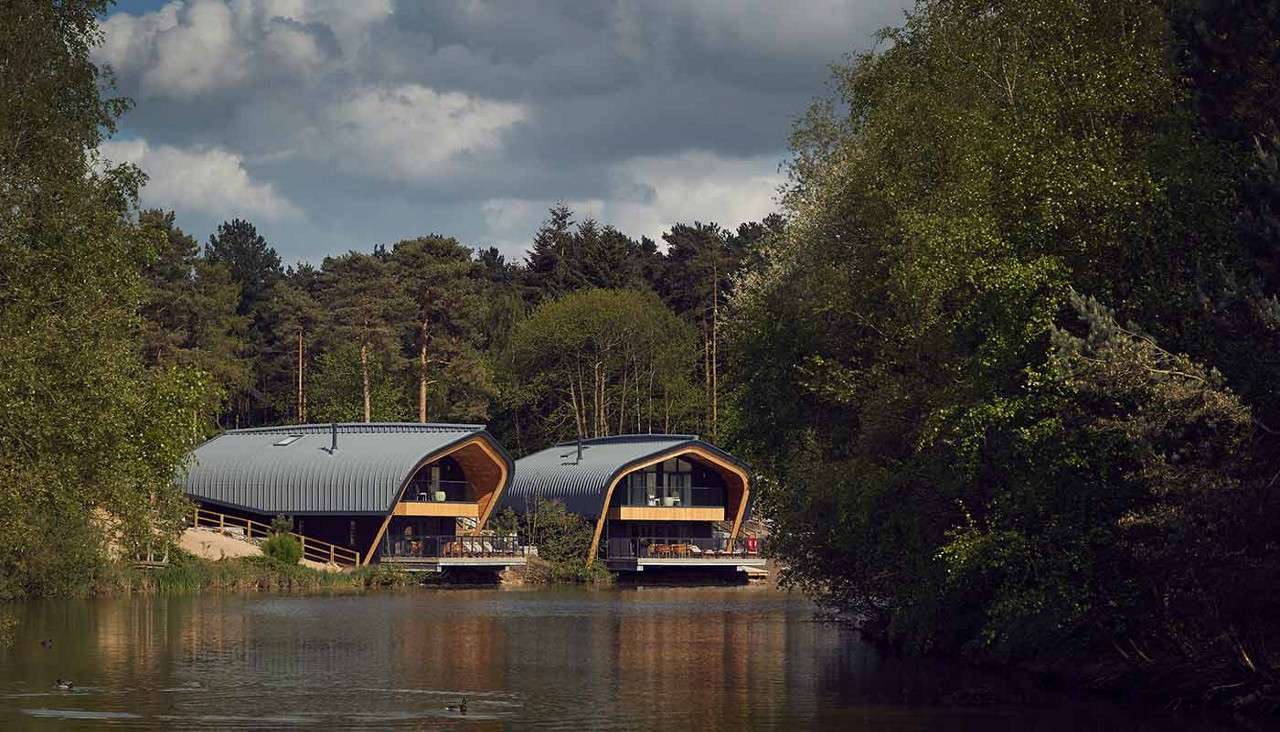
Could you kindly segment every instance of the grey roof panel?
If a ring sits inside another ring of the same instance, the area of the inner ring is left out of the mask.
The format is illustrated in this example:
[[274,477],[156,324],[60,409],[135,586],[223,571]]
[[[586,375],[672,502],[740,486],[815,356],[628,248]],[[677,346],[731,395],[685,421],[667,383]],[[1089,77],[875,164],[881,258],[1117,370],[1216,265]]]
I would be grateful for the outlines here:
[[582,441],[582,460],[577,462],[577,442],[566,442],[516,460],[510,485],[500,500],[500,508],[507,507],[524,512],[535,495],[563,502],[569,511],[598,518],[605,489],[614,478],[636,463],[689,446],[700,447],[740,467],[747,468],[740,460],[694,435],[643,434],[596,438]]
[[[196,499],[266,514],[385,514],[392,508],[402,486],[422,464],[453,445],[481,435],[508,464],[508,475],[513,465],[499,444],[479,425],[400,423],[338,423],[337,450],[330,454],[332,425],[320,424],[242,429],[225,432],[197,447],[189,457],[187,473],[180,482],[185,492]],[[273,444],[292,434],[302,436],[285,447]]]

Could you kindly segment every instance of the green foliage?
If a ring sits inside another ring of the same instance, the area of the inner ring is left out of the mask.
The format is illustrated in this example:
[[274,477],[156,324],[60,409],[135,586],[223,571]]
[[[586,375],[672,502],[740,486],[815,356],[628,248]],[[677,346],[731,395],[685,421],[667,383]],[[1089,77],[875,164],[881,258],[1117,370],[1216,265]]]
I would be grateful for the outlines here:
[[614,575],[598,563],[588,566],[580,561],[562,561],[552,562],[536,557],[529,557],[523,572],[523,580],[530,585],[547,584],[581,584],[608,585],[614,582]]
[[[330,347],[317,357],[308,395],[308,416],[312,422],[364,422],[364,412],[362,399],[363,379],[358,345],[344,343]],[[412,417],[411,405],[405,397],[408,386],[402,374],[395,373],[389,354],[376,355],[368,360],[369,405],[372,421],[398,421]]]
[[[1271,421],[1280,374],[1264,355],[1276,349],[1275,289],[1255,238],[1277,188],[1227,134],[1222,135],[1199,94],[1230,94],[1233,124],[1258,116],[1251,85],[1210,70],[1252,70],[1257,52],[1225,50],[1221,35],[1186,40],[1190,30],[1230,24],[1225,2],[1174,11],[1207,14],[1208,24],[1182,19],[1175,28],[1161,6],[1138,2],[1082,3],[1053,0],[998,4],[942,0],[921,3],[882,51],[836,68],[834,98],[815,105],[796,128],[785,228],[755,238],[728,318],[735,446],[761,470],[760,507],[775,522],[771,546],[787,564],[785,579],[864,620],[867,628],[921,649],[1039,658],[1114,653],[1226,670],[1276,646],[1269,588],[1280,564],[1264,526],[1280,518],[1267,456],[1276,452]],[[1194,90],[1175,60],[1206,65]],[[1208,638],[1244,638],[1228,648]]]
[[184,366],[147,368],[138,347],[139,311],[145,292],[141,273],[166,247],[158,233],[133,223],[141,172],[129,166],[111,166],[97,157],[97,146],[128,102],[103,97],[107,84],[88,56],[101,35],[96,16],[106,3],[52,4],[26,1],[4,4],[0,16],[0,172],[0,428],[0,596],[83,592],[103,570],[110,552],[126,553],[144,544],[173,540],[183,499],[172,482],[188,448],[205,435],[218,392],[206,375]]
[[4,650],[12,647],[17,637],[17,631],[20,624],[17,618],[7,612],[0,612],[0,650]]
[[518,514],[509,507],[489,520],[488,528],[500,533],[518,533],[523,543],[537,547],[538,557],[530,557],[524,573],[525,581],[534,584],[584,583],[605,584],[612,582],[612,575],[598,563],[586,565],[595,524],[581,516],[568,512],[563,503],[537,496],[525,514]]
[[159,568],[127,572],[120,580],[122,590],[174,594],[185,594],[213,591],[239,592],[256,591],[351,591],[386,585],[371,580],[379,573],[366,571],[334,572],[314,569],[296,564],[286,564],[266,556],[209,561],[180,552],[172,552],[169,564]]
[[535,445],[575,436],[599,436],[624,432],[675,431],[692,421],[694,391],[690,382],[695,334],[651,293],[625,290],[580,290],[540,306],[516,328],[511,341],[509,373],[518,376],[523,387],[514,401],[540,429]]
[[488,529],[493,531],[498,534],[506,535],[515,534],[521,531],[522,527],[519,515],[509,506],[491,516],[486,525]]
[[152,366],[191,366],[207,373],[229,393],[248,387],[250,368],[243,355],[246,347],[245,332],[250,319],[236,314],[241,291],[225,266],[200,258],[196,241],[176,226],[173,212],[143,211],[138,220],[143,229],[155,232],[161,245],[158,257],[143,269],[144,290],[142,305],[141,346],[144,359]]
[[298,390],[298,370],[300,359],[304,373],[315,365],[315,340],[325,321],[323,309],[313,294],[313,269],[304,268],[288,272],[285,278],[275,283],[256,309],[256,332],[263,334],[254,370],[260,386],[273,414],[289,421],[304,423],[309,420],[306,389]]
[[239,299],[237,311],[240,315],[251,315],[267,293],[283,274],[279,257],[258,232],[252,223],[238,219],[218,225],[217,231],[210,237],[205,249],[205,259],[209,264],[225,266],[239,289]]
[[299,540],[292,535],[293,523],[288,516],[278,515],[273,518],[271,525],[272,533],[263,543],[261,548],[264,555],[287,565],[297,565],[302,557],[302,546]]
[[358,567],[350,573],[353,582],[365,588],[373,589],[378,588],[403,587],[418,584],[420,580],[414,577],[413,574],[401,568],[389,565],[377,564]]
[[265,555],[287,565],[296,565],[302,557],[302,548],[298,539],[287,533],[275,533],[266,539],[262,545],[262,550]]
[[417,387],[414,401],[421,418],[439,421],[484,421],[494,389],[490,365],[482,356],[485,284],[480,263],[472,259],[472,252],[453,238],[429,236],[399,242],[393,247],[388,259],[397,288],[403,293],[405,308],[395,317],[411,380]]
[[588,556],[594,527],[588,520],[577,514],[569,513],[562,502],[536,497],[526,514],[522,518],[522,533],[526,543],[538,547],[538,556],[550,562],[585,565]]

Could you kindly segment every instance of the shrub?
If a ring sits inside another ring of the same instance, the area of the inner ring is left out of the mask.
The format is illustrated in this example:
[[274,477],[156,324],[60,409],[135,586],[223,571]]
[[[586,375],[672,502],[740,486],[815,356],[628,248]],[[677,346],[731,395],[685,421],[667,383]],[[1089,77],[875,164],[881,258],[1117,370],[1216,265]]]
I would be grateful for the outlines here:
[[285,564],[297,565],[302,556],[302,547],[299,541],[289,533],[275,533],[264,542],[262,549],[265,555]]
[[567,561],[550,562],[540,558],[531,556],[520,574],[524,582],[531,585],[546,584],[591,584],[604,585],[613,583],[614,575],[600,564],[586,565],[582,559]]
[[593,533],[592,524],[582,517],[568,512],[563,503],[538,497],[524,520],[525,537],[529,544],[537,545],[539,557],[554,563],[560,563],[584,565],[589,551]]
[[516,534],[521,531],[520,516],[509,506],[491,517],[488,523],[488,528],[497,534],[503,535],[508,534]]
[[358,584],[366,588],[387,587],[398,587],[407,586],[415,583],[415,579],[405,570],[396,567],[378,564],[378,565],[358,567],[351,572],[352,579]]

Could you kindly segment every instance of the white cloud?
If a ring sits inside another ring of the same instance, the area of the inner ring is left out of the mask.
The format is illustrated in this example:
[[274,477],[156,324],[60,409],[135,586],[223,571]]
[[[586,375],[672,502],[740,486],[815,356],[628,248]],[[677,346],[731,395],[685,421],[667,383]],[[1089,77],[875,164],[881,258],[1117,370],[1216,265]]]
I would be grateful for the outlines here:
[[439,92],[423,86],[410,84],[387,88],[368,88],[357,91],[325,111],[321,126],[310,131],[312,155],[330,155],[346,170],[388,179],[423,180],[435,178],[453,170],[459,158],[493,152],[501,149],[503,133],[528,116],[523,105],[484,99],[456,92]]
[[327,70],[330,66],[355,57],[366,42],[369,27],[387,17],[392,12],[388,0],[345,2],[305,2],[301,0],[176,0],[155,11],[141,14],[115,13],[102,22],[105,42],[93,52],[96,61],[111,65],[121,76],[136,79],[141,96],[188,99],[282,75],[303,77]]
[[[661,244],[661,235],[675,223],[715,222],[728,228],[746,221],[759,220],[776,210],[775,196],[785,177],[777,170],[783,154],[738,158],[723,157],[701,150],[664,156],[630,158],[613,167],[613,189],[607,197],[566,201],[579,220],[590,217],[612,225],[632,237],[647,236]],[[555,201],[546,199],[494,198],[483,202],[481,208],[490,235],[507,253],[518,253],[527,247],[535,230]]]
[[138,77],[140,88],[145,95],[188,98],[217,89],[235,85],[247,77],[250,65],[237,33],[231,8],[215,0],[195,0],[189,3],[177,2],[171,3],[154,12],[135,16],[127,13],[114,14],[103,22],[104,43],[95,53],[95,60],[109,64],[120,74]]
[[714,221],[724,226],[735,226],[741,222],[760,219],[776,209],[774,199],[784,176],[777,170],[783,154],[731,159],[701,150],[661,156],[632,158],[615,166],[619,189],[625,193],[622,199],[606,203],[607,219],[622,231],[648,235],[658,241],[662,232],[675,222]]
[[509,198],[486,199],[480,206],[489,232],[500,240],[509,241],[518,239],[531,233],[531,222],[535,222],[546,210],[537,202],[525,199]]
[[200,213],[222,218],[259,216],[268,219],[294,219],[302,217],[300,210],[277,192],[271,184],[253,181],[244,167],[240,156],[222,149],[185,150],[166,145],[151,145],[142,139],[121,141],[109,141],[100,146],[100,152],[105,159],[118,163],[130,162],[137,165],[148,174],[149,180],[142,194],[143,202],[147,205],[176,210],[181,214]]
[[175,28],[178,23],[177,15],[182,3],[171,3],[156,11],[138,16],[125,13],[115,13],[102,22],[104,36],[102,45],[94,50],[95,61],[111,65],[118,74],[134,75],[145,71],[154,53],[154,41],[157,36]]

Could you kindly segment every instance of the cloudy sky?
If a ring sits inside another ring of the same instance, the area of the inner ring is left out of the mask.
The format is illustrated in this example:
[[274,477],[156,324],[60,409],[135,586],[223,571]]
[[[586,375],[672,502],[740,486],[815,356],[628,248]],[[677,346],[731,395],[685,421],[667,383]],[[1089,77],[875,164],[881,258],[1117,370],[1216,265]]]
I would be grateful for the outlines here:
[[570,1],[206,0],[123,2],[104,20],[105,40],[95,59],[114,68],[119,90],[137,102],[103,152],[110,160],[138,162],[151,176],[142,203],[177,210],[180,225],[203,241],[219,222],[236,216],[252,220],[289,263],[432,232],[455,235],[472,246],[494,245],[519,257],[549,205],[558,200],[634,236],[658,237],[672,222],[696,219],[734,225],[772,211],[790,124],[826,84],[828,65],[849,51],[867,49],[877,29],[901,21],[908,0],[714,0]]

